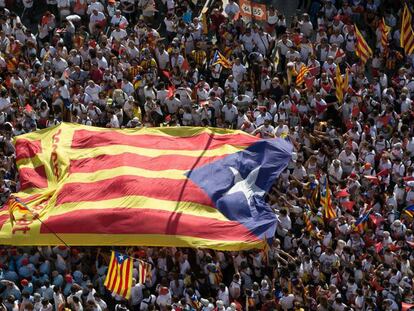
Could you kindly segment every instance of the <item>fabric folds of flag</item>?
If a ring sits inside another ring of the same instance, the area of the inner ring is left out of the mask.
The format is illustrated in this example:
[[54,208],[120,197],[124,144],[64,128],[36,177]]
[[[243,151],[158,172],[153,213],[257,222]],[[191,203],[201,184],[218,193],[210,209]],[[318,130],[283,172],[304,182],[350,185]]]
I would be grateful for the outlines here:
[[304,219],[305,229],[307,232],[312,233],[314,231],[314,227],[310,219],[310,211],[305,211],[303,215]]
[[323,208],[324,214],[324,218],[327,220],[333,219],[337,217],[336,212],[332,204],[331,193],[327,176],[325,176],[323,181],[321,185],[320,202],[320,203]]
[[225,68],[228,69],[232,68],[232,62],[230,61],[223,55],[218,51],[216,50],[213,57],[213,65],[219,64]]
[[303,84],[305,80],[305,76],[309,71],[308,67],[306,65],[302,65],[302,66],[299,71],[297,76],[296,77],[296,85],[299,86]]
[[414,218],[414,204],[409,206],[408,206],[403,210],[405,214],[409,215],[412,218]]
[[63,123],[53,127],[19,136],[15,140],[16,158],[20,179],[21,191],[15,195],[39,216],[37,221],[29,214],[15,213],[16,223],[12,228],[7,205],[0,209],[0,245],[57,245],[61,243],[50,231],[57,233],[68,245],[91,246],[127,246],[131,245],[154,246],[196,247],[230,250],[263,248],[263,237],[274,237],[277,221],[276,216],[264,198],[278,176],[287,166],[291,158],[292,144],[282,139],[264,140],[241,131],[212,128],[170,127],[117,130]]
[[13,196],[10,196],[7,202],[8,207],[9,211],[10,219],[12,227],[13,226],[15,222],[16,218],[14,215],[15,212],[22,214],[26,214],[30,213],[30,212],[26,206],[17,198]]
[[388,49],[388,40],[391,28],[390,26],[386,25],[385,20],[386,19],[382,18],[379,25],[379,28],[381,32],[381,41],[380,41],[382,49],[386,52]]
[[344,94],[348,92],[349,88],[349,69],[348,67],[345,71],[345,75],[342,82],[342,87]]
[[362,34],[359,30],[356,25],[354,25],[355,29],[356,39],[357,40],[355,48],[356,55],[358,56],[363,64],[365,64],[368,60],[370,58],[374,55],[373,54],[372,50],[367,43]]
[[336,91],[335,91],[338,102],[341,104],[343,100],[344,95],[343,86],[344,83],[339,66],[337,66],[336,69],[336,74],[335,85]]
[[372,209],[369,209],[369,210],[363,213],[356,221],[354,225],[354,231],[362,233],[365,232],[368,226],[369,217],[372,211]]
[[111,257],[104,285],[108,290],[114,293],[127,299],[131,296],[132,279],[133,263],[133,259],[123,254],[118,252],[112,251]]
[[151,274],[151,264],[141,260],[139,260],[138,278],[137,282],[144,285],[147,279]]
[[309,182],[309,183],[306,187],[306,197],[305,195],[307,205],[312,208],[315,208],[316,206],[318,195],[319,190],[319,186],[318,184],[313,182]]
[[414,53],[414,32],[412,26],[412,15],[409,8],[408,7],[405,3],[404,7],[401,24],[400,41],[401,46],[404,50],[405,54],[408,55]]

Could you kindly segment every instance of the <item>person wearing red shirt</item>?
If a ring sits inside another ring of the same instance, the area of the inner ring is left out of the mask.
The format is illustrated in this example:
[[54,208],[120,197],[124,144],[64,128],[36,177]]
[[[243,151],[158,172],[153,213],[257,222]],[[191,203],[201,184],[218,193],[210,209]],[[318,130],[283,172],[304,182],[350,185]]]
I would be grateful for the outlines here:
[[226,17],[217,9],[213,9],[212,13],[210,17],[210,22],[211,20],[210,27],[211,31],[216,35],[217,39],[219,38],[218,34],[221,24],[225,23],[226,19]]
[[92,67],[90,71],[90,77],[96,84],[100,84],[102,82],[103,78],[103,72],[100,68],[99,69],[97,64],[92,64]]

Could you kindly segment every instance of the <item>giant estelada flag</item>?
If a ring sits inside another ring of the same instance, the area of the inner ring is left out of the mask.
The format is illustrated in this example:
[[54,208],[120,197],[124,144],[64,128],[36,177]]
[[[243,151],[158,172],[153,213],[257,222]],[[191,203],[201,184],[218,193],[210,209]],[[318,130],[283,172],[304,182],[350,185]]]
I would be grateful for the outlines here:
[[64,123],[57,126],[17,137],[15,143],[21,190],[14,196],[30,209],[29,213],[14,208],[10,216],[6,203],[0,211],[0,244],[13,245],[57,245],[62,243],[50,231],[56,232],[69,245],[124,245],[201,247],[225,250],[238,250],[263,246],[263,240],[274,235],[277,219],[263,197],[291,159],[292,145],[283,139],[263,140],[239,131],[219,129],[182,127],[170,128],[150,128],[121,130],[105,129]]

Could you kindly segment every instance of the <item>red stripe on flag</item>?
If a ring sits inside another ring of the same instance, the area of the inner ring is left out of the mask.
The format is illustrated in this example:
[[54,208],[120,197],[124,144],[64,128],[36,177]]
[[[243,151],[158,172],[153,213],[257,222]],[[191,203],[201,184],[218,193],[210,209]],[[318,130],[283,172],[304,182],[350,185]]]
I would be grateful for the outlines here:
[[111,261],[111,265],[108,270],[107,274],[109,279],[109,281],[106,287],[110,290],[113,291],[115,282],[116,280],[116,264],[116,259],[115,259]]
[[205,157],[196,157],[180,155],[166,155],[154,157],[143,156],[138,154],[125,152],[117,155],[111,155],[105,154],[94,157],[75,160],[71,160],[69,172],[72,173],[89,173],[99,171],[99,170],[110,169],[123,166],[133,167],[156,171],[167,170],[165,169],[188,170],[193,169],[210,163],[219,159],[223,158],[228,155]]
[[[128,292],[129,286],[129,281],[130,273],[129,273],[131,266],[131,259],[127,259],[126,267],[126,271],[125,276],[126,276],[124,284],[124,291],[122,296],[125,297],[126,297]],[[123,264],[125,265],[125,261]]]
[[118,265],[119,279],[118,287],[117,288],[116,292],[119,296],[120,295],[122,294],[122,290],[124,285],[124,280],[123,276],[125,276],[124,270],[125,268],[125,260],[123,263]]
[[55,233],[66,234],[148,234],[171,235],[177,235],[202,238],[212,240],[235,241],[246,241],[257,242],[257,237],[241,224],[235,221],[222,221],[210,218],[196,216],[161,210],[157,210],[155,206],[154,209],[149,208],[145,209],[128,209],[122,208],[100,209],[96,209],[77,211],[72,211],[61,215],[51,216],[47,219],[43,221],[46,225],[41,225],[40,233],[49,233],[52,229]]
[[42,152],[41,141],[39,140],[32,141],[24,139],[17,139],[16,142],[15,146],[16,152],[16,161],[27,158],[31,158],[35,156],[37,154]]
[[21,190],[24,190],[30,188],[46,188],[48,187],[48,183],[46,174],[45,167],[46,166],[42,165],[35,168],[35,169],[24,167],[19,170],[19,178],[21,186]]
[[70,202],[95,201],[105,200],[128,196],[137,195],[166,200],[192,202],[214,207],[214,204],[204,191],[203,191],[189,179],[178,180],[163,178],[148,178],[139,176],[124,175],[90,183],[66,183],[60,191],[57,197],[57,205]]
[[8,214],[2,214],[4,215],[0,215],[0,230],[4,224],[10,217],[10,215]]
[[206,133],[202,133],[195,136],[181,137],[154,135],[128,135],[118,132],[111,131],[105,132],[101,132],[85,130],[76,130],[72,140],[72,148],[80,149],[116,145],[122,145],[134,147],[163,150],[205,150],[218,148],[226,144],[240,146],[248,146],[257,141],[257,137],[241,134],[231,134],[217,135]]
[[142,284],[141,279],[142,281],[142,266],[140,261],[139,260],[138,269],[138,274],[137,283]]

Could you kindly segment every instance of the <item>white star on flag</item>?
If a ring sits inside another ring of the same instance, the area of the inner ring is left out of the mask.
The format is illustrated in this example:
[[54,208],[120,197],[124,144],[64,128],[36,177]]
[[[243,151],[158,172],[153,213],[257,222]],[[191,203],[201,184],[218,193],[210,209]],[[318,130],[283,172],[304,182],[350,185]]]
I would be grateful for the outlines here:
[[248,176],[244,180],[243,178],[238,170],[233,167],[229,167],[234,176],[234,185],[227,191],[226,195],[233,194],[233,193],[242,192],[250,206],[251,197],[255,194],[259,196],[264,196],[265,191],[256,185],[256,181],[258,177],[260,166],[250,172]]

